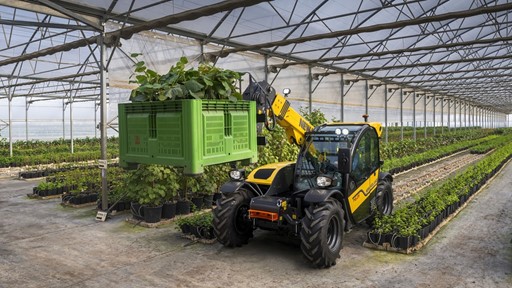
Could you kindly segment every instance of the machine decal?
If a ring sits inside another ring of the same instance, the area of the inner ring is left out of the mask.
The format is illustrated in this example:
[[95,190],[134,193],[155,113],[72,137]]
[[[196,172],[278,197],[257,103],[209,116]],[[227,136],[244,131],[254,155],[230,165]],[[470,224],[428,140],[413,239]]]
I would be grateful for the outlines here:
[[357,189],[355,191],[357,192],[352,193],[348,198],[350,209],[352,213],[359,208],[360,205],[370,196],[372,192],[374,192],[377,187],[378,179],[378,170],[371,174],[369,178]]

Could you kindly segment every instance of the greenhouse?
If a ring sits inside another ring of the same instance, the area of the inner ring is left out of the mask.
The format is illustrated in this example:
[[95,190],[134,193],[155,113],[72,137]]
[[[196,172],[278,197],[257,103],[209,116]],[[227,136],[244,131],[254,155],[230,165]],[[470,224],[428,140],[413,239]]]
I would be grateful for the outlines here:
[[[267,287],[422,286],[509,287],[512,268],[512,217],[508,212],[512,196],[509,179],[512,150],[511,22],[512,4],[509,0],[357,0],[243,0],[0,0],[0,197],[1,287],[47,287],[117,285],[139,287]],[[330,268],[330,275],[311,268]],[[293,271],[296,277],[283,277],[285,271]]]

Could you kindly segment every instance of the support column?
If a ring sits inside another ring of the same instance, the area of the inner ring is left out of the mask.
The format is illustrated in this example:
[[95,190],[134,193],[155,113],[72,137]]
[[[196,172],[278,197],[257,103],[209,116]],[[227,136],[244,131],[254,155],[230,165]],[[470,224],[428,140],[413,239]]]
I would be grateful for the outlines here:
[[341,74],[341,105],[340,118],[340,122],[344,122],[344,98],[345,94],[344,87],[344,76],[345,75]]
[[8,136],[9,144],[9,153],[10,157],[13,157],[13,152],[12,133],[13,128],[12,125],[12,98],[11,91],[10,93],[11,88],[9,88],[8,103],[8,120],[9,132]]
[[456,103],[457,105],[457,100],[454,100],[453,113],[453,118],[454,122],[453,124],[453,128],[457,128],[457,107]]
[[98,138],[97,133],[98,129],[97,116],[99,106],[98,104],[100,103],[94,102],[94,124],[95,138]]
[[65,112],[66,106],[65,99],[63,99],[62,102],[62,131],[63,135],[62,139],[65,140]]
[[434,98],[432,99],[433,105],[433,134],[435,137],[436,133],[436,98],[435,93],[432,97]]
[[462,125],[462,101],[459,101],[459,126],[460,128],[464,127]]
[[413,140],[416,141],[416,94],[415,89],[412,93],[414,94],[412,96],[413,100],[413,122],[412,120],[413,126]]
[[464,124],[465,122],[464,127],[467,128],[468,128],[467,115],[467,103],[464,103]]
[[441,134],[444,134],[444,104],[445,106],[444,101],[446,100],[442,97],[440,98],[441,102],[440,100],[441,108]]
[[424,101],[424,111],[423,115],[424,121],[424,138],[427,138],[427,115],[427,95],[425,94],[423,95]]
[[312,111],[312,76],[312,67],[310,64],[308,67],[308,81],[309,87],[308,91],[309,101],[309,113],[313,112]]
[[29,108],[28,97],[25,97],[25,136],[27,143],[28,141],[28,110]]
[[453,101],[450,99],[448,99],[448,107],[447,107],[448,109],[447,110],[448,114],[447,115],[448,131],[450,131],[451,127],[450,122],[451,118],[450,120],[450,103]]
[[[105,163],[107,160],[107,132],[106,134],[107,126],[107,115],[106,98],[107,73],[108,73],[106,65],[106,47],[103,42],[104,40],[105,33],[103,30],[101,37],[99,37],[100,55],[100,61],[99,65],[100,71],[100,131],[101,158]],[[103,165],[101,169],[102,187],[102,210],[105,211],[108,209],[108,196],[107,173],[107,165]]]
[[369,93],[368,80],[365,80],[365,115],[369,115],[368,109],[368,105]]
[[384,110],[385,110],[384,113],[385,132],[385,143],[388,143],[388,113],[387,109],[388,99],[388,91],[387,84],[385,84],[384,89]]
[[70,146],[71,152],[73,155],[74,151],[74,147],[73,130],[73,104],[72,99],[70,99],[69,106],[70,130]]
[[400,138],[402,142],[403,140],[403,132],[404,134],[403,127],[403,90],[404,89],[400,88],[400,119],[401,131]]

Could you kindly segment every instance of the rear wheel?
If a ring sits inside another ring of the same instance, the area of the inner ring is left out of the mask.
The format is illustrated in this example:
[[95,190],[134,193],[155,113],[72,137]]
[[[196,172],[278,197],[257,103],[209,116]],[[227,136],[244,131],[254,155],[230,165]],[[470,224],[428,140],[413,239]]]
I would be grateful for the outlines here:
[[377,189],[376,201],[376,205],[378,212],[384,215],[390,215],[393,209],[393,200],[392,187],[390,181],[386,179],[379,180],[379,181]]
[[392,186],[390,180],[386,179],[379,180],[375,198],[375,205],[376,211],[373,211],[371,216],[365,220],[369,226],[373,226],[373,222],[375,217],[375,214],[378,213],[385,215],[391,215],[393,208],[393,199]]
[[249,218],[249,211],[250,200],[252,197],[252,193],[244,189],[239,189],[238,191],[227,196],[222,196],[222,198],[217,200],[217,205],[213,212],[213,223],[214,233],[218,241],[226,247],[237,247],[248,243],[248,239],[253,237],[253,226],[251,221]]
[[329,199],[324,202],[312,205],[305,210],[306,214],[302,221],[301,238],[301,249],[306,258],[317,268],[327,268],[336,264],[336,259],[340,257],[339,253],[342,247],[343,232],[344,228],[343,210],[339,202],[334,199]]

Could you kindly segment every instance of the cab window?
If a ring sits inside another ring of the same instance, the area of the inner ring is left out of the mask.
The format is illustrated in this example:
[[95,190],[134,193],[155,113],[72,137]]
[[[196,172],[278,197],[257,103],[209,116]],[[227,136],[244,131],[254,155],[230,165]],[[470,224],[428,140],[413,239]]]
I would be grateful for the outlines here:
[[376,132],[372,129],[367,129],[361,137],[359,142],[355,150],[352,160],[352,171],[351,175],[358,186],[367,179],[371,173],[373,173],[379,166],[379,141]]

